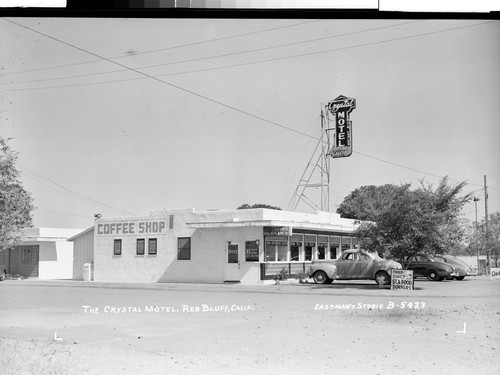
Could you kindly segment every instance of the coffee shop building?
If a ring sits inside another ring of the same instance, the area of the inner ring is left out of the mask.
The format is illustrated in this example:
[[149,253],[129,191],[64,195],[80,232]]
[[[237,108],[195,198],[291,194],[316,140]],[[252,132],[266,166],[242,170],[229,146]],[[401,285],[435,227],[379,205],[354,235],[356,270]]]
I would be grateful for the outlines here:
[[[357,247],[358,241],[354,234],[358,224],[353,220],[343,219],[337,214],[328,212],[302,213],[258,208],[243,210],[215,210],[197,211],[193,209],[153,211],[149,216],[133,217],[96,218],[94,228],[84,232],[80,238],[85,239],[93,232],[93,244],[86,239],[87,246],[93,246],[93,280],[105,282],[147,282],[212,283],[239,282],[249,284],[272,282],[275,275],[284,272],[289,275],[306,272],[313,259],[337,259],[343,250]],[[76,249],[80,248],[78,235],[72,238]]]

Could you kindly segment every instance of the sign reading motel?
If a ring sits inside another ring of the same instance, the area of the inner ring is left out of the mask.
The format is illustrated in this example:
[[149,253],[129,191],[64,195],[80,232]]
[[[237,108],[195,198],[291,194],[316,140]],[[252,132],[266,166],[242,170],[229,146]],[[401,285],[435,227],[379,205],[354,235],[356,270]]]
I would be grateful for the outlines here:
[[350,114],[356,106],[356,100],[353,98],[349,98],[341,95],[326,105],[329,111],[334,117],[334,128],[328,130],[334,130],[333,144],[328,153],[332,158],[349,157],[352,153],[352,124],[350,120]]

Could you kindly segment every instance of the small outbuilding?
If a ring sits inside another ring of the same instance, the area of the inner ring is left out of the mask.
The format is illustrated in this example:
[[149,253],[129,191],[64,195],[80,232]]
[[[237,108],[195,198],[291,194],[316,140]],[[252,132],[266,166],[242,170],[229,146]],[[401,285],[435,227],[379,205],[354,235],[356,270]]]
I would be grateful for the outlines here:
[[52,279],[73,279],[73,243],[67,241],[68,238],[82,231],[82,229],[52,228],[28,228],[22,230],[21,244],[12,248],[7,248],[0,251],[0,263],[6,267],[7,274],[14,275],[18,275],[27,278]]

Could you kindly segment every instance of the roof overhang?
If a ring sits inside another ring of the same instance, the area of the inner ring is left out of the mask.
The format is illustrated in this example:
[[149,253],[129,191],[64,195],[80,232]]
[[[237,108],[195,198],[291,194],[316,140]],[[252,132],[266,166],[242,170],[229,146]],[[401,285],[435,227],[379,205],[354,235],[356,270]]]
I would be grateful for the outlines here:
[[206,222],[199,222],[187,223],[187,226],[191,228],[201,229],[218,228],[232,228],[255,227],[289,227],[293,229],[312,230],[334,232],[344,232],[349,233],[355,230],[357,227],[349,227],[338,225],[325,224],[321,223],[299,222],[294,222],[274,220],[263,220],[241,221],[236,220],[234,221]]

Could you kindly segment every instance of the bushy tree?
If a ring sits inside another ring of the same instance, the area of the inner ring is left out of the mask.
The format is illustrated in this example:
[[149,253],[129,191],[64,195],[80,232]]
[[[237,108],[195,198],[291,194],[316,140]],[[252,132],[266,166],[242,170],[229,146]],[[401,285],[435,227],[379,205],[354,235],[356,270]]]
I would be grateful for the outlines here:
[[340,205],[337,211],[343,217],[363,221],[356,233],[363,241],[363,245],[386,256],[390,256],[397,259],[417,252],[438,253],[446,253],[463,240],[463,222],[460,216],[461,207],[471,198],[468,194],[461,196],[461,192],[465,186],[464,182],[454,185],[450,185],[447,178],[443,178],[436,189],[422,181],[418,189],[411,190],[411,184],[374,186],[364,186],[351,192]]
[[240,205],[237,209],[245,209],[260,208],[264,208],[277,210],[281,210],[281,208],[279,207],[266,204],[255,204],[251,205],[247,204],[242,204],[244,205]]
[[19,244],[21,228],[32,227],[32,213],[34,209],[32,197],[23,187],[19,179],[20,174],[15,165],[17,158],[17,153],[12,150],[8,144],[8,140],[0,137],[0,250]]
[[488,236],[486,236],[486,224],[484,219],[476,226],[470,228],[469,235],[469,241],[468,248],[470,252],[476,254],[478,250],[480,254],[485,255],[489,252],[495,267],[497,267],[500,263],[500,212],[494,212],[488,216]]

